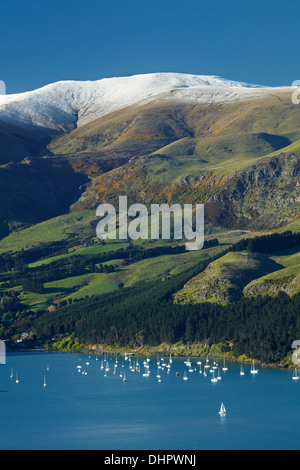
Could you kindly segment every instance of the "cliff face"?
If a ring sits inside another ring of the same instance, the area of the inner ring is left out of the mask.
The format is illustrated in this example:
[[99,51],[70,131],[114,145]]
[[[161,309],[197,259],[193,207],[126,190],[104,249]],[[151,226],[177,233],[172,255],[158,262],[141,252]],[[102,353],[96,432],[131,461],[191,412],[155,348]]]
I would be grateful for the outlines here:
[[255,163],[230,175],[224,177],[213,172],[209,172],[200,176],[191,175],[180,177],[173,183],[168,181],[167,169],[159,173],[159,179],[155,180],[151,177],[147,163],[151,161],[151,157],[143,159],[133,159],[127,164],[109,173],[100,175],[92,180],[87,189],[73,208],[86,208],[95,207],[103,201],[117,202],[118,196],[126,194],[131,202],[152,203],[205,203],[207,221],[213,225],[234,228],[269,229],[290,223],[299,214],[300,192],[299,176],[300,172],[300,155],[284,152],[277,155],[260,159]]
[[263,159],[253,165],[234,175],[230,179],[210,201],[217,203],[222,203],[226,202],[232,204],[234,214],[240,219],[248,219],[248,225],[254,228],[271,228],[289,223],[292,220],[299,214],[300,192],[299,176],[300,176],[300,157],[294,153],[281,153],[278,155]]

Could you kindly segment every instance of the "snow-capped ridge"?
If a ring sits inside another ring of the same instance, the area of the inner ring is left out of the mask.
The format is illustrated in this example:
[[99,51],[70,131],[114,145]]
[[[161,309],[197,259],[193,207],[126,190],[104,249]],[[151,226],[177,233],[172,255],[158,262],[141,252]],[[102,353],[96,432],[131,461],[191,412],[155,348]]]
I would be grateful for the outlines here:
[[254,96],[262,92],[265,88],[256,85],[229,80],[216,76],[183,74],[168,72],[137,75],[122,77],[105,78],[94,81],[61,81],[47,85],[36,90],[18,94],[0,96],[0,120],[24,126],[37,126],[51,129],[72,128],[83,125],[105,115],[123,108],[152,101],[186,101],[194,101],[202,103],[224,102]]

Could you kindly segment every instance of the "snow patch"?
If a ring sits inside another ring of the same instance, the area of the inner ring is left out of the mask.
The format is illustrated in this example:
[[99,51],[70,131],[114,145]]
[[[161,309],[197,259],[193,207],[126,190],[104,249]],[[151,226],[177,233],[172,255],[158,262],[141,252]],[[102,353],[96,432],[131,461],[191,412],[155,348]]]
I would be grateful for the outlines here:
[[134,76],[103,79],[96,81],[61,81],[36,90],[19,94],[0,96],[0,120],[24,126],[54,129],[69,129],[86,124],[102,116],[126,107],[154,101],[192,101],[202,103],[217,103],[246,98],[258,97],[273,89],[269,89],[255,85],[227,80],[217,76],[209,76],[172,73],[154,73]]

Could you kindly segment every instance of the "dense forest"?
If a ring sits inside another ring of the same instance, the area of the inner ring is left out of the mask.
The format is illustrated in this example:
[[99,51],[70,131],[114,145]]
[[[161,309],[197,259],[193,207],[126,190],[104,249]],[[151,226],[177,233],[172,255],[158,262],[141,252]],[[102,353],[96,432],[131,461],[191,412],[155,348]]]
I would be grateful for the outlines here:
[[81,343],[89,343],[125,346],[125,345],[140,346],[144,344],[155,346],[164,342],[175,343],[181,340],[185,343],[194,342],[210,344],[233,341],[235,355],[245,354],[266,362],[274,362],[285,356],[291,349],[292,342],[300,337],[300,294],[291,299],[282,292],[275,298],[268,297],[243,300],[225,307],[209,303],[194,305],[173,305],[170,296],[175,286],[167,282],[151,283],[124,290],[113,295],[105,295],[84,300],[73,305],[60,308],[54,315],[47,314],[37,320],[34,325],[39,335],[46,338],[55,335],[66,335],[74,333]]

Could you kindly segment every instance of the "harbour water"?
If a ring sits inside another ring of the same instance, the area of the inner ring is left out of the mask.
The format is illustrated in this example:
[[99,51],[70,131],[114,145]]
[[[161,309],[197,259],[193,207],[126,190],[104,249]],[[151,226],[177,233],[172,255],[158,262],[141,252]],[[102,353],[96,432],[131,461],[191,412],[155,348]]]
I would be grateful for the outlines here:
[[[240,376],[240,363],[226,362],[227,371],[222,371],[223,361],[219,359],[215,374],[222,379],[211,382],[213,362],[212,358],[205,378],[204,373],[205,359],[193,358],[191,367],[182,359],[174,359],[168,368],[169,357],[159,358],[159,369],[156,358],[138,358],[126,359],[122,357],[108,357],[109,370],[101,369],[103,357],[88,356],[79,354],[45,353],[7,353],[7,365],[0,365],[0,450],[94,450],[221,450],[225,449],[240,450],[275,450],[279,449],[300,450],[300,380],[292,380],[293,371],[259,367],[259,374],[250,374],[250,365],[244,365],[245,376]],[[226,416],[220,416],[219,412],[222,401],[226,408]],[[185,370],[188,380],[183,380]],[[127,382],[123,381],[125,371]]]

